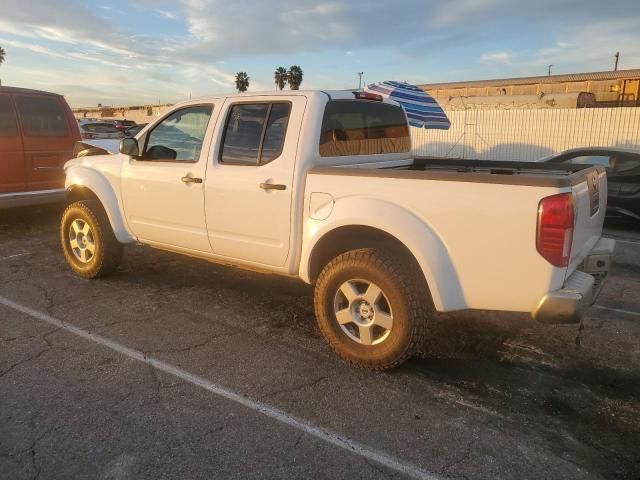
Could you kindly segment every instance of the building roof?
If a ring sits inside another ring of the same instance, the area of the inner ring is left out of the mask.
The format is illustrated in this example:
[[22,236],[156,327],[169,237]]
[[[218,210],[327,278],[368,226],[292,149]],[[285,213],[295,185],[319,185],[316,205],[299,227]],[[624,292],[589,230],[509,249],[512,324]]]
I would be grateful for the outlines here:
[[439,83],[422,84],[417,86],[426,90],[441,88],[456,88],[497,86],[524,85],[543,83],[551,83],[574,82],[587,81],[612,80],[624,78],[640,78],[640,69],[628,69],[630,70],[606,71],[544,76],[523,77],[500,79],[476,80],[470,81]]

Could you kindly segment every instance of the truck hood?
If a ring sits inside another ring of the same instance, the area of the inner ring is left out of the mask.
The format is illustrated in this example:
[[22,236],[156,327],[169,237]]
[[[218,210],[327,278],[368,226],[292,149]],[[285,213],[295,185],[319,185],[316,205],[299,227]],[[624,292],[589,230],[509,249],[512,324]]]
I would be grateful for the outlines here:
[[64,166],[64,170],[68,174],[70,169],[77,167],[85,167],[100,171],[111,170],[115,167],[119,168],[122,162],[122,154],[115,155],[107,154],[105,155],[96,155],[74,158],[66,162]]

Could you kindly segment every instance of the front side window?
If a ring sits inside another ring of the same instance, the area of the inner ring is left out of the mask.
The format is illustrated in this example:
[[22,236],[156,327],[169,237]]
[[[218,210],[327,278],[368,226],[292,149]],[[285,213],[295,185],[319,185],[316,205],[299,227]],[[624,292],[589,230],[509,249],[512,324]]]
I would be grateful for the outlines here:
[[174,112],[164,119],[148,134],[145,152],[142,159],[151,160],[194,162],[198,161],[213,108],[211,105],[202,105],[182,109]]
[[283,149],[290,112],[291,105],[287,103],[256,103],[254,104],[237,104],[232,106],[228,118],[225,130],[220,159],[221,163],[241,165],[259,165],[267,163],[279,157]]
[[27,137],[62,137],[66,136],[68,132],[66,115],[58,98],[46,96],[17,96],[16,101],[24,133]]
[[9,96],[5,95],[0,95],[0,137],[16,137],[18,134],[17,124],[15,115]]
[[411,147],[409,130],[404,112],[401,107],[384,103],[359,100],[334,100],[327,103],[323,119],[319,148],[321,157],[325,157],[403,153],[409,152]]

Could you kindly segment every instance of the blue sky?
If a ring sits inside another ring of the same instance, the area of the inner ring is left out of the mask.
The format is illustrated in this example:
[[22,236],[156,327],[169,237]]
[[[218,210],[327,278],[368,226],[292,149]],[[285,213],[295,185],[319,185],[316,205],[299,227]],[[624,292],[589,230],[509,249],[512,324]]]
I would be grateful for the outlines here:
[[60,0],[3,0],[0,21],[0,44],[7,52],[6,62],[0,68],[2,84],[56,91],[65,95],[72,106],[89,106],[101,104],[139,104],[176,101],[191,96],[232,92],[234,73],[246,70],[251,78],[250,91],[273,89],[273,70],[278,66],[300,65],[305,73],[303,88],[351,88],[357,86],[357,71],[365,71],[365,81],[400,80],[417,83],[545,74],[547,64],[554,64],[553,73],[606,70],[612,68],[614,52],[621,51],[621,68],[640,68],[640,2],[636,0],[536,0],[532,1],[474,0],[366,0],[336,1],[326,0],[118,0],[102,1]]

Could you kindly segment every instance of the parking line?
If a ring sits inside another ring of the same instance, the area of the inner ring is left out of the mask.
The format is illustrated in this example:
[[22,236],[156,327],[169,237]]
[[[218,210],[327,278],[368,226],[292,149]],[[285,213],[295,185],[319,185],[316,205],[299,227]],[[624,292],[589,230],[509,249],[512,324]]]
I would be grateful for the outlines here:
[[3,257],[0,257],[0,261],[19,257],[29,255],[29,252],[24,252],[16,254],[15,254]]
[[620,309],[609,307],[598,305],[593,305],[593,308],[621,313],[636,316],[640,316],[640,312],[631,311],[622,309]]
[[428,472],[415,465],[395,458],[386,453],[358,443],[333,431],[323,428],[291,415],[282,410],[270,405],[248,397],[175,366],[153,357],[148,356],[140,351],[132,349],[100,335],[95,334],[39,311],[15,302],[0,295],[0,304],[93,342],[183,380],[233,402],[237,403],[316,438],[395,471],[402,473],[412,478],[423,480],[442,480],[438,475]]

